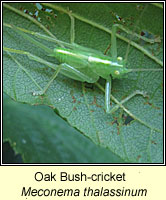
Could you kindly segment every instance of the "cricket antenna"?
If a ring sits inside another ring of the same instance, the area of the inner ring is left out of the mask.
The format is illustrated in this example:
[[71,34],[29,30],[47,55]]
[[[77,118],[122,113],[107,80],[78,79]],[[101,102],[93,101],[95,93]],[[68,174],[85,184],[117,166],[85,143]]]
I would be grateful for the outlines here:
[[163,69],[159,69],[149,68],[150,69],[146,68],[147,69],[143,68],[139,68],[141,69],[137,68],[135,69],[130,69],[130,72],[138,72],[143,71],[141,72],[148,71],[163,71]]
[[131,42],[134,36],[134,32],[135,32],[137,25],[138,27],[139,22],[147,8],[148,4],[147,3],[139,18],[136,22],[135,27],[134,26],[132,37],[130,37],[130,40],[127,46],[127,48],[125,58],[125,62],[127,63],[128,56],[129,52],[129,47],[130,49]]

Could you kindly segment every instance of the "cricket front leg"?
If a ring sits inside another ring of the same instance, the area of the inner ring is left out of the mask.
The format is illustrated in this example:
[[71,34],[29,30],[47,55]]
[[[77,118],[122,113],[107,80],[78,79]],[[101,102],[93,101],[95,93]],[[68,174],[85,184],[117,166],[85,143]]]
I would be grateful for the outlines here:
[[147,93],[143,91],[137,90],[135,91],[131,94],[121,101],[119,105],[118,104],[113,107],[110,111],[110,113],[114,113],[115,111],[119,109],[120,105],[121,105],[128,101],[132,98],[137,95],[142,95],[144,97],[148,97]]
[[110,101],[111,91],[112,81],[111,77],[109,77],[106,79],[105,92],[105,107],[106,113],[110,113]]

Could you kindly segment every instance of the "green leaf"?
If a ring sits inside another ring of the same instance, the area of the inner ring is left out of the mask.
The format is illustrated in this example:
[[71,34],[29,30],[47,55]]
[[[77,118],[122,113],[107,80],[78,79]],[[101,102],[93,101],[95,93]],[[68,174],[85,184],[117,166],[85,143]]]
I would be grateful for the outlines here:
[[[33,92],[45,87],[55,71],[38,62],[30,60],[27,56],[14,53],[8,53],[4,52],[4,92],[16,101],[26,103],[32,105],[38,105],[42,104],[47,105],[56,110],[62,118],[66,119],[70,125],[76,128],[89,138],[95,143],[110,150],[127,162],[150,163],[159,163],[163,162],[163,136],[162,132],[163,120],[163,116],[162,71],[133,72],[123,79],[113,79],[111,108],[115,106],[118,100],[119,102],[132,93],[137,90],[143,91],[147,93],[148,97],[137,95],[126,102],[114,114],[106,114],[104,107],[104,95],[103,91],[105,80],[101,79],[97,84],[90,84],[74,81],[60,74],[53,82],[44,96],[32,96]],[[31,31],[37,32],[54,37],[66,42],[70,42],[70,24],[69,10],[73,12],[70,13],[75,19],[75,42],[83,46],[99,50],[104,53],[110,43],[110,34],[113,23],[119,23],[128,30],[126,34],[123,30],[118,30],[118,56],[125,57],[128,41],[130,45],[127,68],[152,68],[157,69],[161,68],[162,63],[163,47],[163,12],[162,8],[156,6],[151,4],[109,3],[66,3],[42,4],[40,9],[39,4],[21,3],[9,4],[4,4],[3,17],[4,23],[14,25],[25,29]],[[53,63],[57,63],[56,59],[49,56],[41,49],[37,47],[19,35],[9,27],[4,26],[3,38],[5,47],[29,52],[46,60]],[[129,31],[132,31],[138,34],[143,34],[147,38],[157,39],[153,44],[146,42],[139,38],[131,35]],[[57,44],[33,37],[50,48],[54,48]]]
[[[4,135],[4,141],[9,141],[15,152],[21,154],[22,158],[25,163],[100,163],[98,162],[106,163],[125,162],[108,150],[97,146],[91,142],[88,138],[86,138],[82,135],[76,130],[70,126],[62,119],[53,112],[52,109],[46,106],[32,106],[15,102],[5,95],[3,101],[4,99],[4,111],[3,115],[4,121],[3,125]],[[3,155],[5,161],[7,155]]]

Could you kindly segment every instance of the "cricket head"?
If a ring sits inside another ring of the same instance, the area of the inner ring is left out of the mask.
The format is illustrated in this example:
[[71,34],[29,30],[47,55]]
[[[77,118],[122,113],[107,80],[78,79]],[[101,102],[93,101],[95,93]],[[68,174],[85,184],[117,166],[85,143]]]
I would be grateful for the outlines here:
[[111,74],[113,78],[121,78],[125,75],[124,74],[130,73],[128,72],[131,72],[131,70],[126,68],[125,65],[126,62],[124,61],[122,57],[117,57],[116,66],[115,64],[112,68],[112,70]]

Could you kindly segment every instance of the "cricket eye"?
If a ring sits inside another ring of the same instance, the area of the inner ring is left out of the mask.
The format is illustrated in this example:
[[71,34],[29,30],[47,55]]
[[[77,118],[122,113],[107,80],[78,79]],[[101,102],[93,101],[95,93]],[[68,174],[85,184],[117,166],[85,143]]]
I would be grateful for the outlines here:
[[115,73],[115,75],[119,75],[121,73],[117,70],[113,73]]
[[119,61],[122,61],[124,59],[121,57],[117,57],[118,62]]

